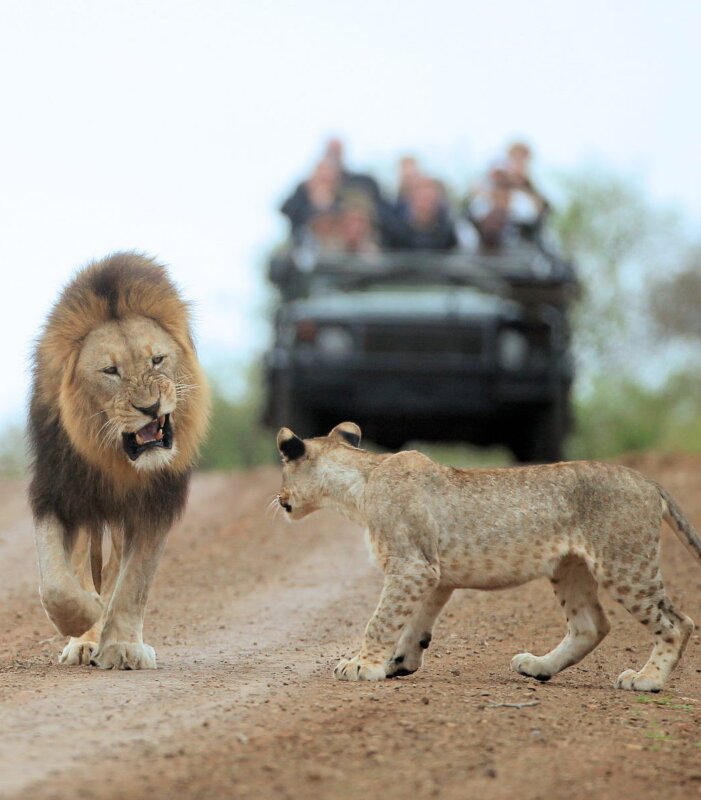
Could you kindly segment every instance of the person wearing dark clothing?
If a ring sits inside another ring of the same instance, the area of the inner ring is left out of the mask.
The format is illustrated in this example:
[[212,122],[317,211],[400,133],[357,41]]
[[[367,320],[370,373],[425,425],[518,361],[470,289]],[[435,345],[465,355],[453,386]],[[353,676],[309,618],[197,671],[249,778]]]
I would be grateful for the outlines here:
[[339,171],[335,163],[328,159],[323,159],[315,168],[310,178],[300,183],[292,194],[282,205],[280,210],[289,220],[291,225],[293,238],[298,239],[312,219],[324,214],[333,213],[337,210],[340,196],[341,182]]
[[418,227],[414,225],[404,225],[398,243],[400,249],[442,251],[448,251],[457,247],[458,241],[454,226],[447,214],[443,212],[429,227]]
[[332,138],[327,142],[324,153],[324,157],[336,165],[343,190],[358,191],[364,191],[370,200],[377,204],[382,201],[382,194],[378,183],[375,178],[368,174],[348,170],[345,164],[343,154],[343,142],[337,138]]
[[443,187],[438,180],[421,176],[416,180],[406,195],[401,210],[397,207],[391,213],[386,212],[380,219],[385,241],[390,248],[397,249],[447,251],[453,249],[458,243],[454,225],[448,211]]

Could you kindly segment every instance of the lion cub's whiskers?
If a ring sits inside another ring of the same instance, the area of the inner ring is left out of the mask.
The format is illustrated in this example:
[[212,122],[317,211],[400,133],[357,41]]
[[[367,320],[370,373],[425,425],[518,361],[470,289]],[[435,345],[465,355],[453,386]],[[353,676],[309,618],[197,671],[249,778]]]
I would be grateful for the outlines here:
[[273,521],[274,521],[280,509],[279,500],[279,495],[275,494],[266,506],[265,511],[265,516],[271,516]]

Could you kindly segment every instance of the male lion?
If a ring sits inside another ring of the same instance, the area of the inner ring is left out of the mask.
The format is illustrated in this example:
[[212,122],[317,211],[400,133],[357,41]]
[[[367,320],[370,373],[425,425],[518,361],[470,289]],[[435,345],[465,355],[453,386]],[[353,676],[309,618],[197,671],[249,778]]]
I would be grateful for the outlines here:
[[333,672],[341,680],[376,680],[413,673],[422,665],[423,650],[429,646],[434,622],[455,588],[495,589],[516,586],[543,575],[549,578],[568,619],[568,630],[560,645],[545,655],[517,654],[510,663],[514,671],[544,681],[579,661],[600,643],[611,627],[597,596],[600,584],[651,632],[655,642],[652,654],[641,671],[626,670],[617,679],[619,689],[659,692],[681,657],[695,624],[667,598],[659,570],[660,528],[663,518],[696,556],[701,559],[701,541],[666,490],[635,471],[624,467],[593,462],[576,462],[518,468],[465,470],[439,465],[415,451],[382,456],[359,449],[360,429],[352,422],[337,425],[328,436],[302,440],[286,427],[278,431],[277,444],[283,459],[283,484],[277,501],[292,519],[299,519],[322,507],[332,508],[367,528],[371,552],[386,574],[378,608],[368,623],[360,652],[354,658],[341,660]]
[[[208,391],[192,342],[188,309],[162,266],[134,253],[117,253],[78,272],[55,304],[35,349],[29,431],[33,457],[33,476],[30,489],[44,610],[61,633],[71,637],[60,658],[62,664],[91,664],[104,668],[131,669],[156,668],[155,651],[141,638],[148,591],[172,523],[185,507],[190,472],[208,422]],[[107,529],[111,535],[110,561],[102,567],[102,534]]]

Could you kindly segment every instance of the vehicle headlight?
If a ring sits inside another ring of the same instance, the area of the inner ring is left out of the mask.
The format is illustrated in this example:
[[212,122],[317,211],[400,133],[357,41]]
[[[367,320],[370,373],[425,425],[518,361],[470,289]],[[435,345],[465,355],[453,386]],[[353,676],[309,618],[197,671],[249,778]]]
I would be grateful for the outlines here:
[[507,370],[517,370],[522,368],[526,365],[528,357],[528,342],[525,336],[519,332],[514,330],[506,330],[501,332],[498,341],[498,360],[501,367]]
[[318,331],[318,325],[312,320],[304,319],[297,322],[295,334],[297,342],[305,344],[313,343],[316,339]]
[[323,354],[337,356],[346,355],[352,352],[354,348],[354,340],[352,335],[347,329],[337,326],[326,326],[319,329],[316,336],[316,346]]

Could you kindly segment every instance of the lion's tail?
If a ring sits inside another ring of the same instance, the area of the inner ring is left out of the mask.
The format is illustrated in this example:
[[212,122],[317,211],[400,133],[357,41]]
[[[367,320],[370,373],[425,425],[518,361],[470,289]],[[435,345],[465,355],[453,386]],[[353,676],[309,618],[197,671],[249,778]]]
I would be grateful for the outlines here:
[[101,592],[102,570],[102,547],[103,531],[101,526],[95,526],[90,531],[90,563],[93,582],[95,589],[98,594]]
[[666,490],[659,486],[658,487],[663,503],[663,517],[678,537],[696,557],[701,561],[701,537],[684,515],[677,503]]

